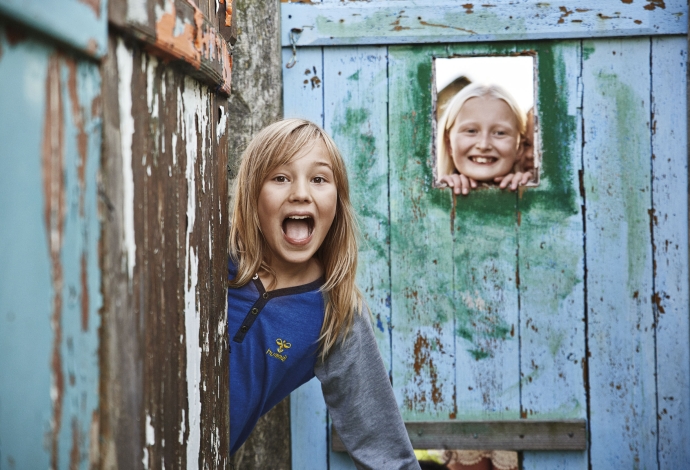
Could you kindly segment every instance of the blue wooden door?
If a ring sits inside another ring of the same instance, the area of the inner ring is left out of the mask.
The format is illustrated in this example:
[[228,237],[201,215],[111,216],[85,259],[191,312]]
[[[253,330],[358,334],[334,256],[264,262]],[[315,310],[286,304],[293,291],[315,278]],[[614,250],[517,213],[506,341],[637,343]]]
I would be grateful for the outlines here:
[[0,468],[86,468],[97,462],[99,364],[98,359],[101,298],[98,240],[100,232],[97,179],[101,158],[101,77],[96,60],[104,55],[107,42],[106,4],[64,0],[48,8],[38,1],[0,1],[0,114],[0,314]]
[[[405,422],[583,420],[588,429],[583,450],[523,450],[523,469],[685,468],[690,465],[690,345],[688,315],[687,117],[687,3],[680,1],[580,2],[563,6],[527,1],[506,5],[480,5],[439,2],[379,1],[375,2],[283,4],[284,114],[320,122],[334,137],[348,162],[354,202],[362,229],[359,281],[374,316],[375,331]],[[536,54],[538,128],[543,162],[540,185],[514,193],[491,189],[453,198],[448,190],[433,188],[432,133],[432,59],[457,56],[511,55],[526,52]],[[293,469],[354,468],[347,454],[331,451],[328,417],[316,380],[291,395]]]

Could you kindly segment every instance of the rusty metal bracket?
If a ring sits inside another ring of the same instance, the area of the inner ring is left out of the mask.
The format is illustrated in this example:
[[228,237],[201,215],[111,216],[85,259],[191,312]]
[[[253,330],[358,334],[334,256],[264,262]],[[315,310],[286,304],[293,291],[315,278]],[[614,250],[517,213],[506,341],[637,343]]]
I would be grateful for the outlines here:
[[292,56],[286,65],[286,68],[292,68],[297,62],[297,55],[296,44],[299,38],[299,36],[303,30],[299,28],[292,28],[290,31],[290,41],[292,49]]

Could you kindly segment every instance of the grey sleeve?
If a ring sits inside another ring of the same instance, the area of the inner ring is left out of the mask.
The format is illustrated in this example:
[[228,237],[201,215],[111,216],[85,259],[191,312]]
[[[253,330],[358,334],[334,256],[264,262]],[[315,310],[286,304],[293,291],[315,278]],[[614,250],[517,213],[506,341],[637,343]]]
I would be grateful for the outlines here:
[[367,309],[362,315],[356,315],[352,330],[345,341],[338,341],[324,362],[318,361],[314,371],[321,384],[324,397],[331,417],[340,437],[358,469],[421,469],[415,456],[392,390],[388,375],[380,355],[372,329],[369,313]]

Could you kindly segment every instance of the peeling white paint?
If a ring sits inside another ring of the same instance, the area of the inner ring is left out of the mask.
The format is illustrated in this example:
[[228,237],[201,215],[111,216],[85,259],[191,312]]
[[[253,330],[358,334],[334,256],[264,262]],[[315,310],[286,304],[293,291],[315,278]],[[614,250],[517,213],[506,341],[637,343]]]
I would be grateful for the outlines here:
[[180,428],[179,440],[179,444],[183,445],[184,441],[184,435],[186,428],[185,414],[185,410],[183,408],[182,410],[182,416]]
[[223,106],[220,106],[219,109],[221,115],[216,131],[217,142],[219,142],[220,138],[225,134],[226,130],[227,119],[227,115]]
[[151,420],[151,416],[147,413],[146,420],[145,430],[146,436],[146,444],[149,445],[154,445],[155,443],[155,430],[152,425]]
[[155,72],[158,65],[158,60],[152,56],[148,56],[149,58],[147,62],[146,72],[147,78],[147,84],[146,88],[147,94],[147,101],[149,112],[153,118],[158,118],[158,95],[154,94]]
[[176,151],[177,147],[177,134],[173,132],[172,137],[172,151],[173,165],[177,166],[177,155]]
[[147,4],[146,0],[129,0],[126,2],[127,8],[127,14],[126,14],[128,22],[134,22],[146,25],[148,24]]
[[123,206],[124,246],[127,256],[129,280],[132,280],[136,257],[136,251],[134,217],[134,184],[132,166],[132,140],[134,132],[134,120],[132,115],[131,82],[133,71],[133,58],[122,39],[118,39],[116,52],[119,78],[118,86],[121,144],[123,184]]
[[200,323],[200,314],[197,303],[198,269],[198,257],[190,241],[191,234],[194,230],[196,211],[196,193],[195,168],[197,157],[197,140],[196,117],[203,114],[202,103],[202,95],[200,87],[190,79],[185,79],[185,90],[183,96],[178,92],[178,110],[184,114],[179,122],[185,139],[187,192],[188,196],[187,213],[186,255],[185,270],[187,278],[185,284],[185,329],[187,358],[186,365],[186,377],[188,394],[189,434],[187,445],[187,460],[188,468],[196,468],[200,450],[201,399],[199,386],[201,381],[200,367],[201,363],[201,348],[199,343]]

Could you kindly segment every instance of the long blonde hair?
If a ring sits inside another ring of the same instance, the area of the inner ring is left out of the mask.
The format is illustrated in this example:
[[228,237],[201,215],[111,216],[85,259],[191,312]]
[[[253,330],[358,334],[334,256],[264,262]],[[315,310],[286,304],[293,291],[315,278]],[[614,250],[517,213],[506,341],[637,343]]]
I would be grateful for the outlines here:
[[478,83],[473,83],[460,90],[449,102],[437,125],[436,158],[437,180],[446,175],[452,174],[455,169],[455,166],[447,144],[447,137],[450,130],[453,126],[458,115],[465,102],[471,98],[488,96],[502,100],[508,105],[515,116],[518,124],[518,146],[519,148],[521,136],[525,134],[526,119],[517,102],[511,94],[506,90],[498,85],[486,85]]
[[263,184],[269,173],[277,167],[288,163],[306,149],[320,141],[324,144],[331,159],[337,195],[336,214],[330,229],[316,255],[324,267],[326,283],[321,288],[326,300],[325,316],[319,339],[321,358],[325,358],[338,339],[340,332],[345,338],[352,327],[354,315],[362,312],[363,298],[355,283],[357,264],[357,229],[356,220],[349,196],[349,187],[345,164],[333,140],[317,125],[304,119],[285,119],[267,126],[254,137],[243,154],[234,190],[234,201],[230,232],[230,254],[237,267],[237,276],[228,283],[231,288],[245,285],[260,269],[275,275],[265,258],[268,248],[260,229],[258,214],[258,199]]

